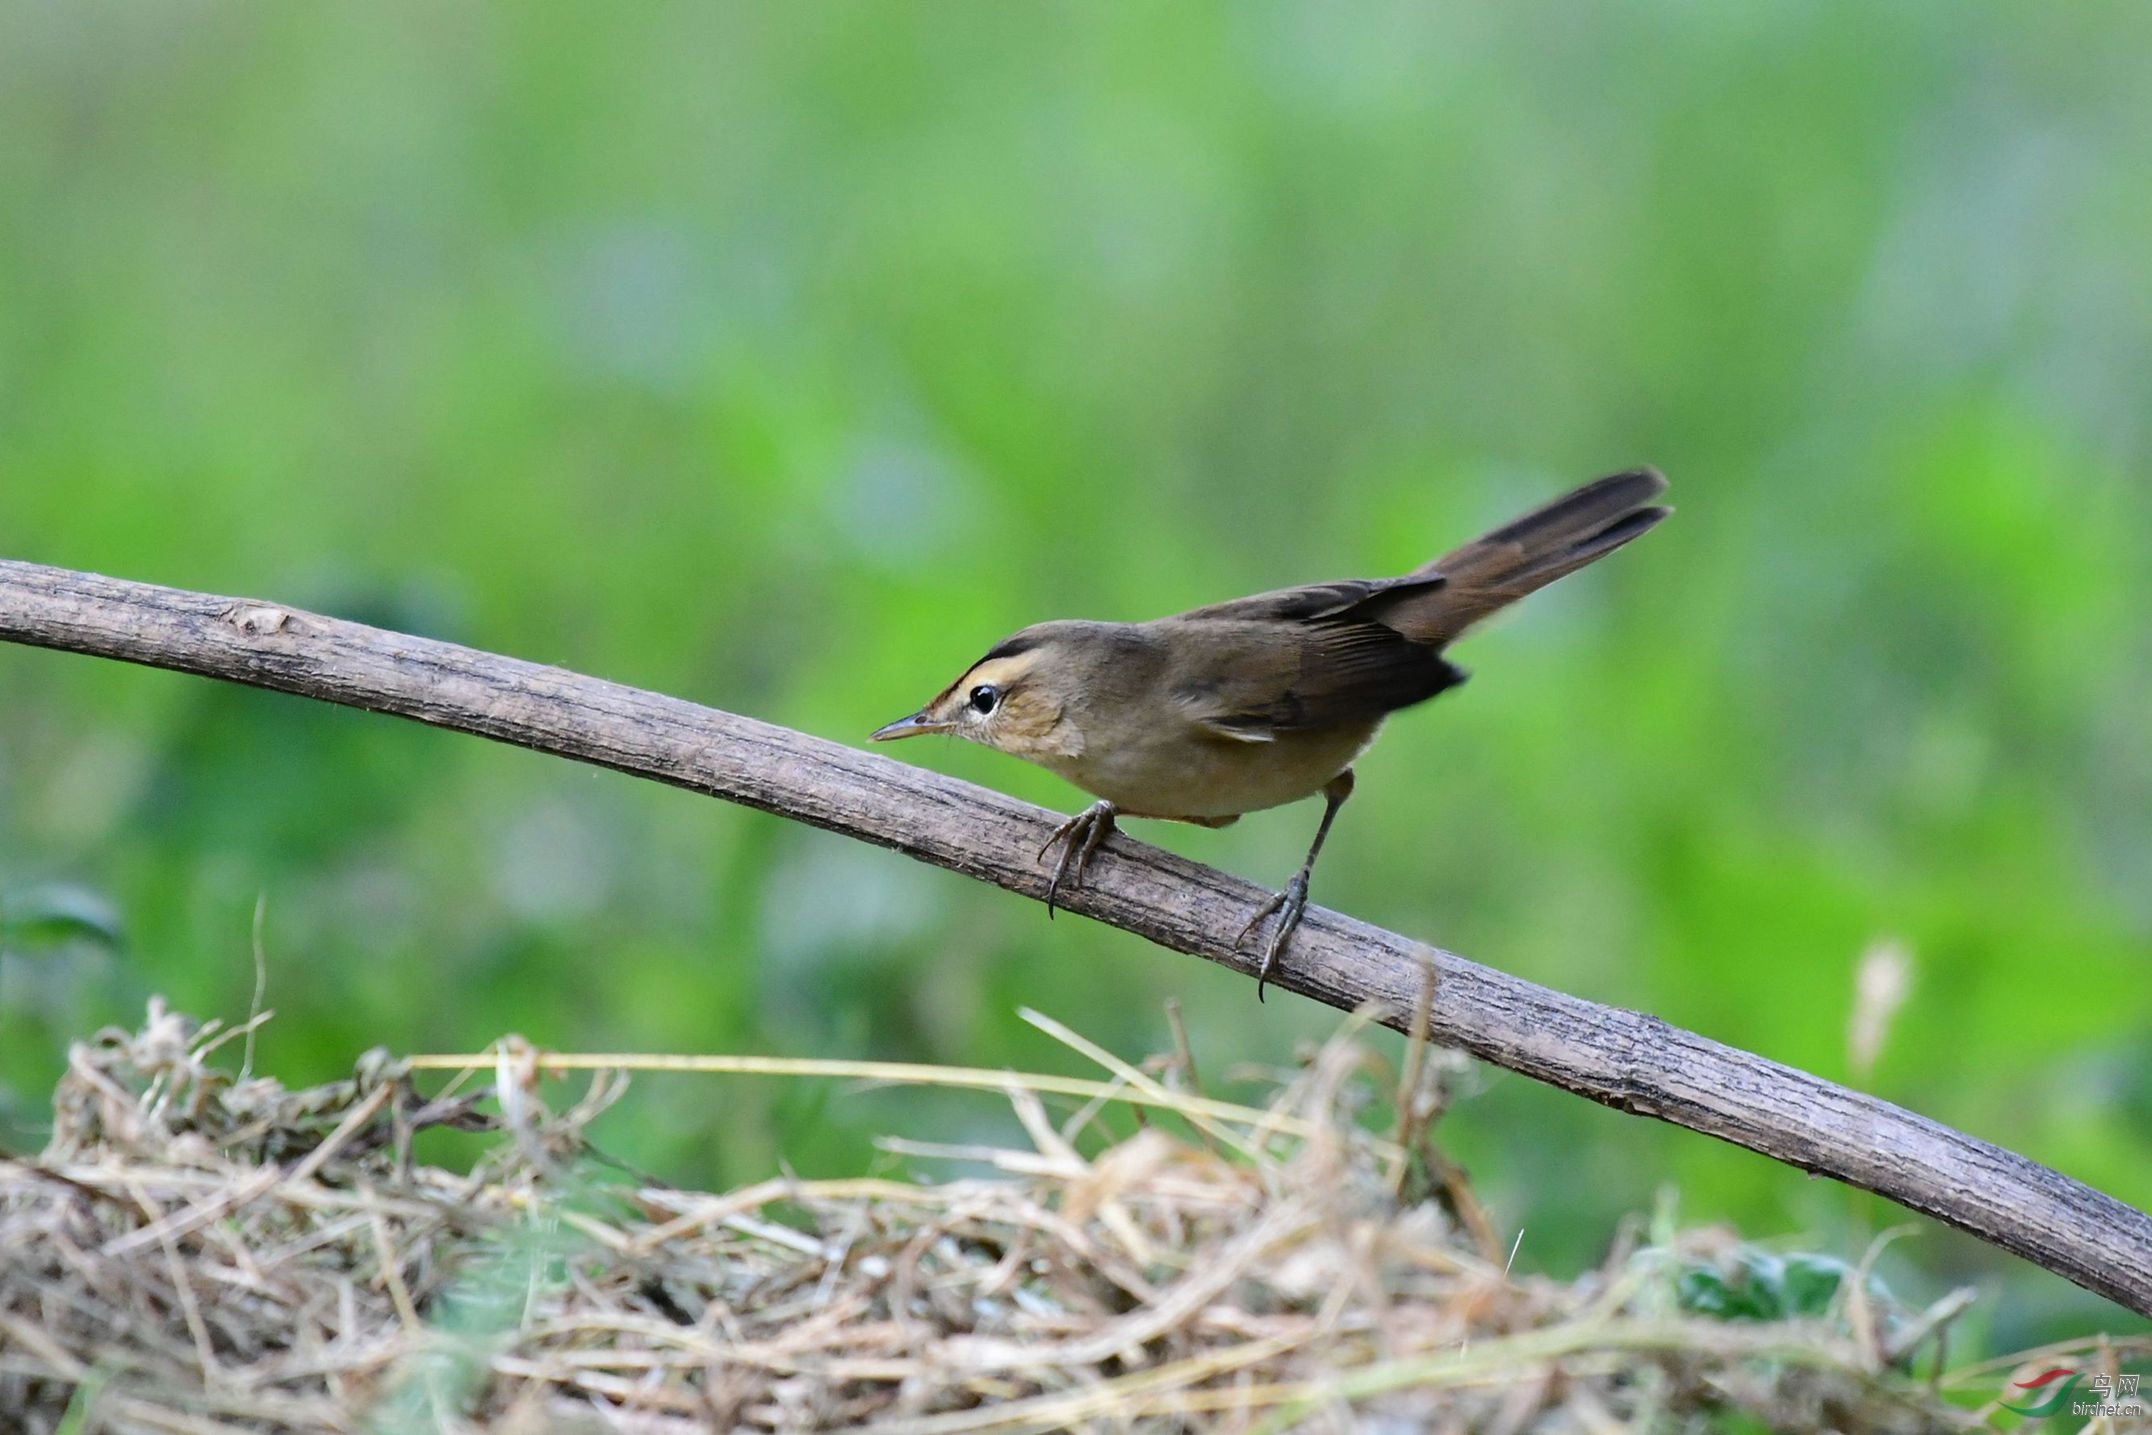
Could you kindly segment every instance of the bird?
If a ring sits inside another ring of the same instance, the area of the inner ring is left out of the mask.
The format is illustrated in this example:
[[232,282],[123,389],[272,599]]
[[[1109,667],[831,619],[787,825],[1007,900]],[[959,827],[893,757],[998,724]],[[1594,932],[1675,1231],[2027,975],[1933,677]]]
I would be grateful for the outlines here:
[[1355,781],[1353,765],[1374,741],[1388,716],[1458,687],[1468,675],[1445,656],[1449,645],[1485,618],[1541,587],[1611,554],[1655,527],[1673,511],[1656,502],[1668,485],[1658,470],[1641,466],[1596,479],[1398,577],[1319,583],[1267,592],[1142,623],[1058,619],[1026,627],[992,646],[922,708],[871,733],[874,742],[946,733],[1043,766],[1098,799],[1057,827],[1036,858],[1061,849],[1045,893],[1049,917],[1061,892],[1084,884],[1092,857],[1125,816],[1224,827],[1246,814],[1321,795],[1326,805],[1304,861],[1288,884],[1261,904],[1234,941],[1236,952],[1272,917],[1277,918],[1257,969],[1259,1001],[1306,909],[1312,870]]

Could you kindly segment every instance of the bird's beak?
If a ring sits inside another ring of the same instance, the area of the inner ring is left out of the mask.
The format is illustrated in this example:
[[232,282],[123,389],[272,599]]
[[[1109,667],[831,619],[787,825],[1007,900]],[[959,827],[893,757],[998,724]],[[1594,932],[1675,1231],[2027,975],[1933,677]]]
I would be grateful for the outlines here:
[[869,741],[886,741],[948,731],[953,728],[953,724],[932,719],[923,709],[922,711],[883,726],[869,735]]

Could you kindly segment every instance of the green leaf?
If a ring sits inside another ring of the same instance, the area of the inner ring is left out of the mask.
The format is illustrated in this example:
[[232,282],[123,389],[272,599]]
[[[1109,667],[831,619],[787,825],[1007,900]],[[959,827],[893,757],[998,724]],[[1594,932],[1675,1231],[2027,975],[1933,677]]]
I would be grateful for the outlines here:
[[1851,1267],[1838,1258],[1817,1254],[1794,1254],[1783,1259],[1779,1287],[1784,1314],[1797,1317],[1819,1317],[1827,1313],[1845,1280],[1852,1274]]
[[90,941],[109,948],[118,948],[124,939],[117,911],[105,897],[89,888],[71,884],[41,884],[0,896],[0,947],[20,951],[50,950],[77,941]]
[[1676,1279],[1676,1297],[1683,1309],[1724,1319],[1762,1321],[1820,1317],[1826,1314],[1851,1268],[1836,1258],[1808,1253],[1782,1257],[1752,1249],[1742,1251],[1725,1267],[1695,1263],[1680,1272]]

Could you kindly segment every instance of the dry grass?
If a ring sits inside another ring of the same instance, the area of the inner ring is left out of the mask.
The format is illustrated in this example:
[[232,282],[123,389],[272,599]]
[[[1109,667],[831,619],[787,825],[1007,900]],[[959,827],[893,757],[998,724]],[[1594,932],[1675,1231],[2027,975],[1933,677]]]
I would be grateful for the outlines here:
[[[1199,1098],[1184,1058],[1136,1069],[1059,1032],[1103,1067],[1099,1081],[851,1063],[700,1062],[710,1068],[990,1087],[1010,1103],[1029,1140],[1019,1149],[890,1147],[982,1173],[933,1182],[772,1180],[721,1194],[609,1182],[584,1143],[586,1127],[626,1086],[619,1067],[695,1065],[688,1059],[605,1058],[573,1104],[545,1105],[553,1059],[511,1042],[436,1099],[420,1095],[410,1062],[369,1055],[351,1081],[299,1093],[216,1065],[232,1037],[153,1007],[145,1027],[77,1045],[55,1095],[53,1141],[38,1159],[0,1162],[0,1428],[34,1431],[648,1431],[873,1429],[892,1432],[1272,1430],[1575,1432],[1748,1429],[1920,1432],[1974,1428],[1979,1418],[1906,1371],[1960,1305],[1899,1311],[1855,1277],[1813,1318],[1735,1321],[1695,1316],[1677,1296],[1680,1277],[1730,1270],[1742,1252],[1723,1234],[1619,1242],[1603,1269],[1571,1284],[1507,1273],[1507,1252],[1456,1172],[1428,1140],[1454,1063],[1439,1052],[1392,1074],[1351,1022],[1257,1107]],[[439,1124],[499,1133],[468,1175],[415,1162],[412,1133]],[[1361,1125],[1377,1100],[1409,1112],[1385,1138]]]

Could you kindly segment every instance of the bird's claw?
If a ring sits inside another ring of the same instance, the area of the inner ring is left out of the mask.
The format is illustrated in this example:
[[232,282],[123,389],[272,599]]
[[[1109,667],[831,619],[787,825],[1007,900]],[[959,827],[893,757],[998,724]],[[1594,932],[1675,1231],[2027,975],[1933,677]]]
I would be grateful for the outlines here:
[[1116,808],[1102,800],[1079,812],[1057,827],[1039,851],[1037,860],[1043,863],[1057,843],[1063,847],[1046,891],[1045,902],[1050,920],[1056,908],[1056,899],[1065,881],[1073,888],[1084,884],[1092,854],[1115,829]]
[[1263,1001],[1265,986],[1288,942],[1303,917],[1307,904],[1309,885],[1308,874],[1304,871],[1295,876],[1282,891],[1273,894],[1260,906],[1235,940],[1234,949],[1238,950],[1273,914],[1278,914],[1278,923],[1266,947],[1258,972],[1258,1000]]

